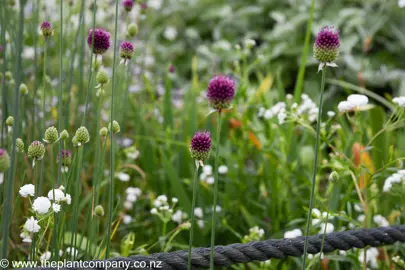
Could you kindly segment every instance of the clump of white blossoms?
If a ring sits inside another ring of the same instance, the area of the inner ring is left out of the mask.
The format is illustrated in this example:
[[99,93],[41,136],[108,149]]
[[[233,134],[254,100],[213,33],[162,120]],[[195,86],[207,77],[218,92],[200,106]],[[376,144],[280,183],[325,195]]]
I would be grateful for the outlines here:
[[27,219],[25,223],[21,233],[20,236],[23,239],[22,242],[27,243],[31,243],[32,241],[31,235],[34,233],[38,233],[39,232],[41,228],[38,222],[34,217],[31,217]]
[[[275,105],[268,109],[261,107],[258,112],[258,117],[268,120],[273,118],[277,118],[279,124],[281,125],[288,121],[294,121],[301,120],[308,121],[312,123],[316,121],[319,109],[315,102],[306,94],[302,94],[301,99],[301,103],[292,103],[288,102],[288,104],[284,102],[279,102],[275,104]],[[285,98],[289,101],[293,98],[289,93]]]
[[327,222],[326,218],[328,217],[328,219],[333,217],[329,216],[329,218],[327,213],[328,212],[323,212],[321,213],[318,209],[314,208],[312,211],[312,216],[314,217],[312,220],[312,225],[315,226],[315,225],[320,227],[319,233],[322,234],[325,232],[326,234],[331,233],[334,231],[334,225],[331,223]]
[[243,241],[245,243],[254,241],[258,241],[262,239],[265,233],[263,229],[258,227],[259,226],[256,226],[249,229],[249,234],[244,236]]
[[49,210],[51,206],[51,204],[50,200],[46,197],[37,197],[33,202],[32,207],[35,212],[42,215],[48,213]]
[[213,170],[212,166],[208,164],[206,165],[204,165],[203,168],[202,173],[200,175],[200,181],[203,182],[207,183],[208,185],[212,185],[214,183]]
[[384,216],[380,215],[376,215],[373,217],[373,221],[380,227],[388,227],[390,225],[388,221]]
[[294,229],[290,231],[286,231],[284,234],[284,238],[295,238],[303,235],[302,231],[300,230],[302,229]]
[[383,192],[389,192],[392,188],[394,183],[395,184],[400,184],[404,182],[405,180],[405,170],[399,170],[399,171],[395,173],[390,176],[385,180],[383,188]]
[[184,220],[186,220],[188,217],[187,213],[180,210],[178,210],[172,215],[171,219],[172,221],[178,224],[182,224]]
[[29,196],[34,197],[35,193],[35,186],[32,184],[28,184],[23,186],[22,186],[19,191],[19,194],[23,197],[25,198]]
[[397,97],[393,98],[392,102],[396,104],[400,107],[404,107],[405,109],[405,96],[399,96],[401,97]]
[[[151,209],[151,214],[154,215],[158,216],[162,222],[166,224],[167,223],[171,220],[177,203],[178,203],[178,199],[174,197],[171,200],[171,204],[170,204],[166,195],[160,195],[153,201],[154,208]],[[179,220],[177,216],[177,221]]]
[[136,160],[139,156],[140,153],[135,146],[133,146],[126,148],[124,151],[125,155],[126,153],[127,158],[131,159],[132,160]]
[[369,109],[368,103],[369,101],[367,96],[358,94],[351,94],[353,95],[349,95],[346,101],[342,101],[338,104],[338,108],[339,112],[343,113],[353,111],[360,111]]
[[142,194],[142,190],[136,187],[128,187],[125,192],[126,192],[126,199],[124,203],[124,207],[129,210],[133,208],[133,205],[138,199]]
[[364,260],[364,255],[366,255],[366,263],[369,267],[374,269],[378,268],[378,258],[379,252],[377,248],[373,247],[366,249],[366,253],[364,253],[364,249],[359,252],[358,260],[359,260],[362,264]]

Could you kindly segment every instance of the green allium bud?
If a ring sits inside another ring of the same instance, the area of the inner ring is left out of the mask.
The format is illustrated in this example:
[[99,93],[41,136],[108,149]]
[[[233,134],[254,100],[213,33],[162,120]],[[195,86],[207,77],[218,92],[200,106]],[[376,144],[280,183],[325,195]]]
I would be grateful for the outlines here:
[[80,145],[78,141],[76,136],[75,135],[72,139],[72,143],[74,147],[79,147]]
[[104,213],[104,209],[101,205],[97,205],[94,210],[95,215],[100,217],[104,216],[105,212]]
[[[115,133],[119,133],[120,131],[120,126],[118,122],[114,120],[112,124],[112,132]],[[111,131],[111,123],[109,123],[108,130]]]
[[329,176],[329,181],[333,182],[337,182],[339,179],[340,178],[338,173],[335,171],[333,171]]
[[57,129],[53,126],[51,127],[50,127],[45,131],[44,140],[46,142],[50,144],[52,144],[56,143],[59,139],[59,133]]
[[101,70],[97,73],[96,78],[97,82],[101,85],[103,85],[107,83],[108,83],[109,80],[107,72],[103,70]]
[[28,94],[28,89],[27,87],[23,82],[20,86],[19,90],[21,95],[25,95]]
[[6,120],[6,125],[9,126],[13,126],[14,122],[14,118],[11,116],[9,116]]
[[75,136],[79,144],[77,145],[79,146],[88,142],[89,142],[90,138],[89,132],[88,131],[86,127],[82,126],[76,132]]
[[6,81],[9,81],[13,79],[13,76],[11,71],[6,71],[5,76]]
[[1,148],[0,149],[0,173],[1,173],[7,170],[10,166],[10,159],[8,154],[6,150]]
[[134,23],[131,23],[128,27],[128,35],[131,37],[135,37],[137,35],[138,31],[138,25]]
[[69,132],[68,134],[67,130],[63,130],[60,134],[60,138],[65,141],[68,140],[69,136]]
[[45,147],[42,143],[38,141],[35,141],[31,143],[31,144],[28,148],[28,156],[29,158],[33,158],[35,160],[40,160],[44,157],[45,153]]
[[99,132],[100,136],[104,137],[107,136],[108,132],[108,129],[106,127],[102,127],[104,128],[101,128]]
[[16,148],[17,152],[23,153],[24,151],[24,143],[21,138],[17,138],[16,141]]

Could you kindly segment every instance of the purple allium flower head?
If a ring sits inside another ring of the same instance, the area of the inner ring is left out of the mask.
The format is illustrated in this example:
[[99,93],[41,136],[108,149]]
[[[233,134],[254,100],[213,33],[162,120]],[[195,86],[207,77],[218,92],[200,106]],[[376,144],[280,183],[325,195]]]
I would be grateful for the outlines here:
[[339,54],[340,41],[339,38],[339,32],[332,27],[327,26],[322,28],[317,37],[314,46],[314,55],[315,59],[316,59],[322,63],[330,63],[336,60]]
[[226,76],[215,76],[210,82],[208,87],[207,96],[210,106],[216,110],[228,109],[230,105],[233,100],[235,93],[235,85],[234,81],[230,78]]
[[176,69],[174,65],[172,63],[169,67],[168,71],[170,72],[168,73],[175,73]]
[[41,23],[40,28],[41,32],[44,37],[48,37],[53,36],[54,32],[53,28],[50,22],[46,21],[45,21]]
[[128,12],[132,10],[133,6],[133,0],[124,0],[123,3],[123,5],[126,11],[128,11]]
[[121,43],[120,48],[120,56],[124,61],[128,60],[132,58],[134,53],[134,48],[133,44],[127,41],[125,41]]
[[148,7],[147,3],[143,3],[145,2],[141,3],[140,2],[140,6],[142,10],[144,10],[148,8]]
[[196,132],[191,141],[190,151],[192,158],[202,161],[206,160],[208,158],[211,147],[211,136],[210,132],[206,131],[202,132],[198,131],[199,132]]
[[61,150],[57,158],[57,162],[62,162],[60,163],[64,166],[69,166],[71,163],[72,159],[71,152],[68,150]]
[[6,150],[1,148],[0,149],[0,173],[1,173],[7,170],[10,166],[10,159],[8,154]]
[[[110,45],[110,33],[105,30],[100,28],[96,28],[94,32],[94,44],[93,53],[102,55],[103,54],[109,49]],[[93,29],[90,29],[87,41],[89,48],[92,49]]]

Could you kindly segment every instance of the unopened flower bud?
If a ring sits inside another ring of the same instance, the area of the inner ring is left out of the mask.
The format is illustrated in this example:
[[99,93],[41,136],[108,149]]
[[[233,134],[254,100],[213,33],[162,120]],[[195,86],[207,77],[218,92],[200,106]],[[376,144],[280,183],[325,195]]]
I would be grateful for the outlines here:
[[23,82],[20,86],[19,90],[21,95],[25,95],[28,94],[28,89],[27,87]]
[[75,136],[79,144],[84,144],[90,141],[90,137],[89,133],[86,127],[82,126],[76,132]]
[[1,148],[0,149],[0,173],[2,173],[7,170],[10,166],[10,159],[8,154],[6,150]]
[[[118,122],[114,120],[112,124],[112,132],[115,133],[119,133],[120,131],[120,126]],[[111,131],[111,122],[108,127],[108,130]]]
[[23,153],[24,151],[24,143],[21,138],[17,138],[16,141],[16,148],[17,152]]
[[339,179],[339,174],[335,171],[333,171],[329,176],[329,181],[333,182],[337,182]]
[[44,145],[40,142],[39,141],[35,141],[31,143],[31,144],[28,148],[28,157],[31,158],[38,160],[40,160],[44,157],[45,153],[45,149]]
[[59,133],[57,129],[53,126],[51,127],[49,127],[45,132],[44,137],[44,141],[50,144],[52,144],[56,143],[59,139]]
[[104,213],[104,209],[101,205],[97,205],[94,210],[95,215],[100,217],[104,216],[105,212]]
[[128,27],[128,34],[130,37],[134,37],[136,36],[138,32],[138,28],[137,24],[133,23],[131,23]]
[[60,138],[65,141],[68,140],[69,136],[69,134],[67,130],[63,130],[60,134]]
[[14,118],[11,116],[9,116],[6,120],[6,125],[9,126],[13,126],[14,122]]

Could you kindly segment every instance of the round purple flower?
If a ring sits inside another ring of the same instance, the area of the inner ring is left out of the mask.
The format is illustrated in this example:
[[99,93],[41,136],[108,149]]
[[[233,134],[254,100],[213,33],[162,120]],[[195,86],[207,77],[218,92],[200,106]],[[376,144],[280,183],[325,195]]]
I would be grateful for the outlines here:
[[133,44],[127,41],[125,41],[121,43],[120,48],[120,56],[124,61],[128,60],[132,58],[134,53],[134,48]]
[[168,71],[170,72],[168,73],[175,73],[176,69],[174,65],[172,63],[169,67]]
[[233,100],[235,93],[235,85],[234,81],[230,78],[225,76],[215,76],[210,82],[208,87],[207,96],[210,106],[215,109],[218,110],[229,108],[231,103]]
[[[103,54],[109,49],[110,45],[110,33],[100,28],[96,28],[94,32],[94,44],[93,53],[96,54]],[[93,29],[90,29],[87,41],[89,48],[92,49],[93,31]]]
[[64,166],[68,166],[71,165],[72,158],[71,153],[69,150],[61,150],[57,158],[57,162],[62,162],[60,163]]
[[53,36],[54,32],[54,30],[50,22],[46,21],[45,21],[41,23],[40,28],[41,32],[44,37],[48,37]]
[[211,148],[211,136],[210,132],[206,131],[202,132],[198,131],[199,132],[196,132],[191,141],[190,151],[191,155],[191,157],[197,160],[203,161],[207,159],[209,157],[209,153]]
[[1,148],[0,149],[0,173],[1,173],[7,170],[10,166],[10,159],[8,154],[6,150]]
[[339,54],[340,41],[339,38],[339,32],[332,27],[327,26],[322,28],[317,37],[314,46],[314,55],[315,59],[316,59],[322,63],[328,63],[332,62],[336,60]]
[[128,11],[128,12],[132,10],[133,6],[133,0],[124,0],[123,3],[123,5],[126,11]]

